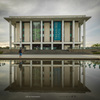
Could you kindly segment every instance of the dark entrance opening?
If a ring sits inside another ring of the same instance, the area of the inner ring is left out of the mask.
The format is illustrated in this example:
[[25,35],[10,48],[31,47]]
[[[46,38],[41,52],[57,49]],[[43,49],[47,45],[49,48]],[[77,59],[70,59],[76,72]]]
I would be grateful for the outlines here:
[[43,50],[51,50],[51,44],[43,44]]
[[62,49],[62,45],[60,44],[54,44],[53,46],[54,50],[61,50]]
[[32,47],[33,50],[40,50],[40,44],[33,44]]

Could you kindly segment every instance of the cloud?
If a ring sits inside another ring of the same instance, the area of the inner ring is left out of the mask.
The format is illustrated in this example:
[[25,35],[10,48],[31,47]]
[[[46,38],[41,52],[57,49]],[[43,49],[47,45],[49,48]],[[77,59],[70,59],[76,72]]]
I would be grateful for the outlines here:
[[[91,41],[92,38],[94,42],[95,42],[99,39],[93,38],[95,33],[98,38],[100,36],[98,31],[97,30],[99,31],[100,21],[100,0],[0,0],[0,42],[9,41],[9,37],[8,22],[4,20],[3,16],[4,17],[13,16],[26,16],[43,15],[82,15],[80,14],[85,15],[92,16],[92,18],[88,21],[86,25],[87,25],[87,39],[89,38]],[[90,34],[91,32],[91,40],[89,35]]]

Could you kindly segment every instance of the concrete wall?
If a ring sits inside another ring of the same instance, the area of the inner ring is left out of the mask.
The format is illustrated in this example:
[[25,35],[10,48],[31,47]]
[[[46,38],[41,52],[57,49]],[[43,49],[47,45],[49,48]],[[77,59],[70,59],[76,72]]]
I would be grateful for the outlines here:
[[65,23],[64,27],[65,25],[64,30],[64,38],[65,42],[70,42],[70,22],[65,22]]
[[25,66],[24,69],[24,84],[25,86],[29,86],[30,84],[30,75],[29,71],[30,73],[30,68]]
[[20,42],[20,23],[16,23],[16,42]]
[[79,42],[79,29],[78,26],[79,28],[79,23],[77,22],[75,22],[75,42]]
[[64,50],[68,49],[70,46],[71,45],[64,45]]
[[74,82],[75,86],[78,86],[78,74],[79,76],[78,72],[79,74],[78,67],[74,67]]
[[50,67],[44,67],[44,86],[49,86],[50,84]]
[[17,67],[17,71],[16,69],[17,73],[17,78],[16,81],[17,79],[16,83],[19,87],[20,83],[20,69],[18,65]]
[[50,42],[50,23],[49,22],[45,22],[44,25],[44,42]]
[[30,40],[30,23],[25,23],[24,26],[25,24],[24,29],[24,40],[25,42],[29,42]]
[[23,46],[27,49],[25,50],[29,50],[30,49],[30,45],[25,45]]
[[70,80],[70,67],[65,67],[64,70],[64,86],[70,86],[71,85]]

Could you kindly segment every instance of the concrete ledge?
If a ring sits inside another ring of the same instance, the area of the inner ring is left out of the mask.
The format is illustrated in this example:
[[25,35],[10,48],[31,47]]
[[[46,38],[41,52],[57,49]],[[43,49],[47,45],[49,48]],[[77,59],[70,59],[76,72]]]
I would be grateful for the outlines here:
[[100,60],[100,55],[89,55],[83,54],[85,55],[78,54],[80,55],[76,54],[78,55],[75,54],[71,54],[69,55],[67,54],[68,55],[62,54],[57,54],[59,55],[54,54],[56,55],[52,54],[54,55],[48,54],[40,54],[42,55],[36,54],[32,55],[31,53],[31,55],[27,54],[23,54],[22,59],[21,57],[20,59],[18,54],[10,54],[12,55],[8,54],[5,55],[3,54],[0,55],[0,60],[27,60],[25,59],[29,60],[33,60],[31,59],[36,60],[44,60],[42,59],[47,60],[51,59],[50,60],[52,59],[53,61],[53,59],[58,60],[62,60],[60,59],[65,60]]

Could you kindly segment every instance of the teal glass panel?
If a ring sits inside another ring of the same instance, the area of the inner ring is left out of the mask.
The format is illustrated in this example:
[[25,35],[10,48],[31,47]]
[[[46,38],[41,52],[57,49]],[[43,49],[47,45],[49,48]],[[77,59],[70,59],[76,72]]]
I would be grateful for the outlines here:
[[51,33],[50,36],[51,38]]
[[54,21],[54,40],[61,40],[61,21]]

